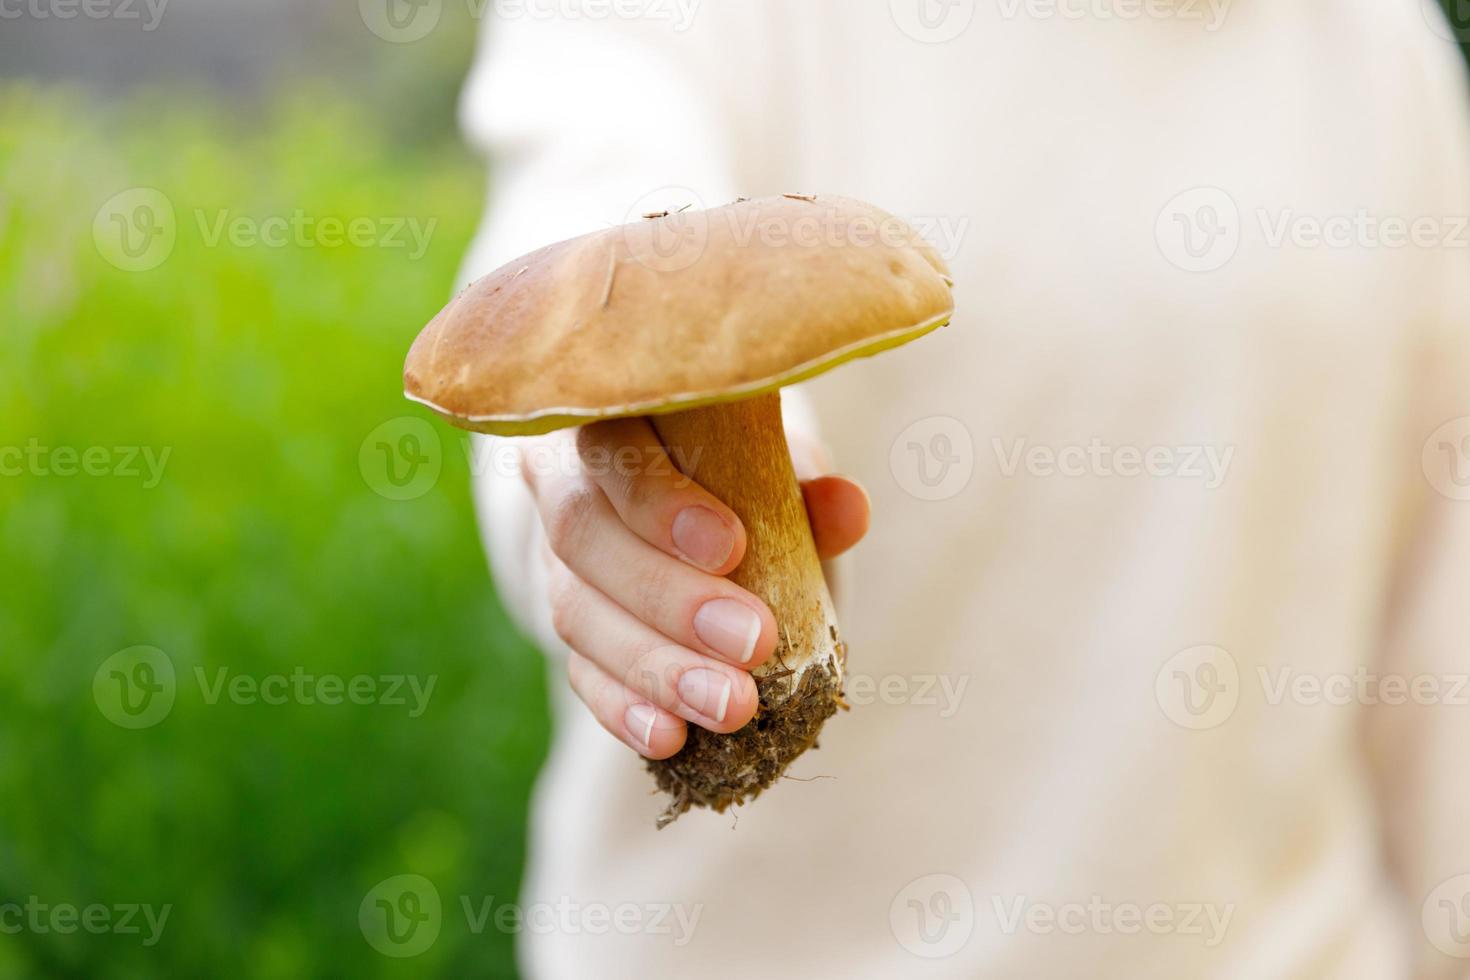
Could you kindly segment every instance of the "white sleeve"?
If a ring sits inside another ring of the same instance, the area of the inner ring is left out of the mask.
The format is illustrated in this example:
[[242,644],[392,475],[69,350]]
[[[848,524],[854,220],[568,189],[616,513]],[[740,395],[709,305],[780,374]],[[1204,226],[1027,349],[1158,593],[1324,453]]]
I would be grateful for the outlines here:
[[[1470,256],[1462,228],[1459,247],[1422,249],[1423,304],[1409,329],[1422,339],[1418,361],[1405,387],[1412,393],[1399,467],[1408,487],[1399,539],[1399,563],[1386,605],[1386,633],[1380,661],[1378,700],[1368,708],[1368,747],[1385,837],[1385,851],[1412,929],[1416,980],[1461,980],[1470,976],[1470,783],[1465,776],[1470,738],[1470,647],[1467,643],[1470,605]],[[1465,98],[1466,79],[1455,49],[1445,44],[1442,59],[1429,64],[1424,111],[1426,133],[1418,147],[1425,167],[1418,177],[1431,187],[1437,215],[1470,216],[1470,107]]]
[[[539,246],[638,218],[641,213],[693,203],[695,207],[715,206],[740,196],[732,178],[729,127],[719,114],[720,98],[669,49],[683,38],[664,26],[610,18],[599,22],[525,18],[495,21],[484,33],[481,52],[461,101],[461,120],[468,137],[488,158],[491,183],[490,206],[461,273],[464,284]],[[545,602],[545,569],[539,555],[541,529],[529,494],[514,467],[496,464],[512,457],[513,447],[487,437],[475,437],[476,504],[486,548],[501,597],[514,620],[547,651],[561,651]]]
[[488,30],[461,100],[461,124],[470,140],[486,155],[490,166],[490,203],[483,225],[467,259],[462,277],[466,282],[536,248],[597,229],[620,224],[667,205],[715,206],[736,198],[728,122],[720,117],[723,101],[705,76],[689,70],[679,45],[688,43],[683,35],[616,18],[593,22],[523,19],[497,21]]

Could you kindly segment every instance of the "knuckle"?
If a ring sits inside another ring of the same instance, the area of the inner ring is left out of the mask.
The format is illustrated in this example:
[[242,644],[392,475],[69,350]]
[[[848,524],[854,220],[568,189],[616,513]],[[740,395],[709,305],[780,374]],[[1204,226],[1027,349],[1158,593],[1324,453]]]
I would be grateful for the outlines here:
[[654,647],[640,652],[631,660],[623,677],[623,686],[650,699],[667,710],[678,701],[674,692],[679,670],[678,665],[668,654],[667,647]]
[[637,511],[649,511],[659,506],[666,495],[667,487],[663,481],[659,480],[640,468],[624,477],[624,492],[630,508]]
[[577,594],[579,590],[572,576],[564,571],[556,570],[551,575],[548,585],[548,590],[552,625],[556,635],[570,646],[573,642],[580,611],[580,600]]
[[596,509],[596,491],[589,487],[577,487],[564,493],[551,504],[545,520],[545,529],[548,541],[554,554],[564,559],[576,553],[587,533]]
[[550,436],[539,436],[519,441],[516,445],[520,475],[533,494],[541,493],[545,477],[554,475],[555,469],[548,465],[548,460],[554,457],[554,443]]
[[576,450],[579,456],[599,448],[603,446],[605,440],[603,434],[606,430],[608,424],[604,422],[592,422],[578,427],[575,431],[574,437]]
[[614,420],[585,426],[577,432],[577,452],[585,472],[606,489],[614,499],[636,505],[648,494],[649,488],[641,486],[644,469],[642,462],[643,454],[630,431],[626,420]]
[[609,463],[615,452],[617,427],[613,422],[587,424],[577,429],[574,439],[574,445],[576,456],[583,471],[595,477],[605,476],[609,467]]
[[567,677],[569,685],[574,694],[595,714],[600,691],[596,681],[596,671],[590,662],[575,652],[567,660]]
[[575,654],[568,660],[568,677],[572,691],[586,707],[599,724],[611,731],[606,715],[608,692],[608,686],[591,662],[580,656]]
[[646,624],[657,626],[664,621],[669,602],[669,592],[676,582],[672,570],[672,559],[660,559],[649,563],[635,578],[633,584],[634,614]]
[[570,647],[575,647],[575,616],[565,604],[558,606],[554,606],[552,610],[552,623],[555,634]]
[[564,611],[564,607],[553,607],[552,616],[553,629],[558,638],[570,647],[574,646],[574,633],[570,616]]

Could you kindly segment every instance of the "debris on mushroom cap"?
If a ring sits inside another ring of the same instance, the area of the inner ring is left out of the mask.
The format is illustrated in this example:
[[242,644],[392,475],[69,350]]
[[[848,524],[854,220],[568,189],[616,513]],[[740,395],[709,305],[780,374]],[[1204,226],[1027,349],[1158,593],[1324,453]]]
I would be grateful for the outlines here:
[[666,210],[646,213],[641,216],[646,220],[653,220],[670,216],[672,214],[678,214],[689,210],[693,205],[687,204],[673,211]]
[[405,393],[465,427],[504,434],[530,434],[607,417],[650,414],[747,397],[820,373],[847,360],[899,345],[947,322],[953,311],[950,274],[942,259],[906,222],[870,205],[847,198],[795,194],[741,201],[706,211],[672,211],[539,249],[476,281],[440,312],[414,342],[405,367]]

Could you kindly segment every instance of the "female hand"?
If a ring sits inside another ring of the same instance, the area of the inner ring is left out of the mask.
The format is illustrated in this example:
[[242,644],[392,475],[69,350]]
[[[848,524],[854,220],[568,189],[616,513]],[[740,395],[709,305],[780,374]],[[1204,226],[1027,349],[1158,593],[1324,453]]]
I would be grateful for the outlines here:
[[[555,630],[572,650],[568,664],[570,685],[604,728],[648,759],[665,759],[684,745],[687,722],[724,734],[742,728],[756,713],[758,691],[748,672],[768,659],[777,645],[778,625],[764,602],[724,577],[742,561],[746,533],[735,513],[673,466],[647,419],[618,419],[522,441],[522,472],[536,501],[545,532],[549,598]],[[819,555],[824,561],[849,549],[866,533],[869,517],[868,497],[856,483],[824,473],[827,465],[819,448],[797,441],[790,444]]]

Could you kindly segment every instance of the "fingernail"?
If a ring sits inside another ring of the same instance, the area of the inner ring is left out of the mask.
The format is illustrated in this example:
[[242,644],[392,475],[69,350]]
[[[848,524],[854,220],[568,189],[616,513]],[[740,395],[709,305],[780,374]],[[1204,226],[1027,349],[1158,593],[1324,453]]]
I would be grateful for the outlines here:
[[743,664],[750,661],[761,632],[761,619],[755,611],[737,600],[717,599],[704,603],[695,614],[693,622],[695,632],[709,646],[724,656]]
[[701,668],[685,671],[680,678],[677,687],[680,698],[688,707],[718,723],[724,722],[731,694],[731,684],[728,678],[718,671]]
[[683,556],[701,568],[710,570],[724,566],[735,546],[735,533],[714,511],[702,506],[691,506],[679,512],[672,525],[672,536],[675,546]]
[[633,704],[625,711],[625,728],[646,749],[651,749],[651,737],[657,716],[656,712],[649,704]]

